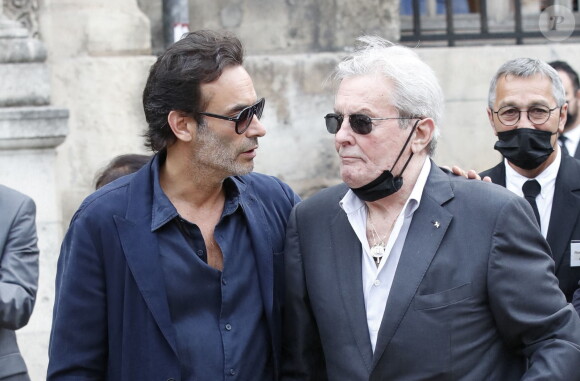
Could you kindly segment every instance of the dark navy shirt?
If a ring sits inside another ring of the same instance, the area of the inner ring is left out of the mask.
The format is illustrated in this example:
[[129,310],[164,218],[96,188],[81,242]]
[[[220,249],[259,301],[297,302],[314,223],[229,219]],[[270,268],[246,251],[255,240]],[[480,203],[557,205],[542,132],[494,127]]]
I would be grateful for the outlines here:
[[154,163],[154,192],[152,230],[159,234],[162,270],[164,274],[170,312],[177,339],[178,354],[184,381],[195,380],[215,381],[220,380],[273,380],[271,341],[263,307],[256,263],[242,205],[239,201],[239,189],[232,179],[225,179],[226,199],[222,215],[213,234],[223,253],[223,272],[208,266],[206,248],[200,229],[195,225],[181,218],[159,185],[158,163]]

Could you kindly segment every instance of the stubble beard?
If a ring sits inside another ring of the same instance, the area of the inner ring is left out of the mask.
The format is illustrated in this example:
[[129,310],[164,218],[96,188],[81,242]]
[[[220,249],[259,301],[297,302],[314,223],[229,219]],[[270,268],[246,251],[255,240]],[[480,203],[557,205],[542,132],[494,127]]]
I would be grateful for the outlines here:
[[245,175],[252,172],[254,165],[253,160],[242,162],[237,160],[240,154],[257,146],[257,138],[246,138],[239,147],[233,146],[231,142],[225,139],[221,138],[210,130],[207,126],[199,126],[196,140],[194,156],[199,163],[205,166],[224,173],[225,177],[230,176]]

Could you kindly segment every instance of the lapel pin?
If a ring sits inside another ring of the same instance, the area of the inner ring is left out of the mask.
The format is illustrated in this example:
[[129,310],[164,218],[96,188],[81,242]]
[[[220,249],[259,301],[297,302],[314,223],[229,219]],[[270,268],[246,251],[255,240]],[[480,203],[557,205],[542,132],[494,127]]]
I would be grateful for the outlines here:
[[440,226],[440,225],[439,221],[432,221],[432,222],[435,227],[435,228],[439,228]]

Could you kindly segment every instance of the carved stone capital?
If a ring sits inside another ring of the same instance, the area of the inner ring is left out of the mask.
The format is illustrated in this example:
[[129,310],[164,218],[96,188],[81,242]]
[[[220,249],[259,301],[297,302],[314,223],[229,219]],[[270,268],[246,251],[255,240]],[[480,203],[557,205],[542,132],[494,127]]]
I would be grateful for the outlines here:
[[38,0],[2,0],[3,10],[0,6],[0,29],[3,18],[17,22],[22,27],[26,28],[30,37],[39,37],[38,14],[38,8],[39,10]]

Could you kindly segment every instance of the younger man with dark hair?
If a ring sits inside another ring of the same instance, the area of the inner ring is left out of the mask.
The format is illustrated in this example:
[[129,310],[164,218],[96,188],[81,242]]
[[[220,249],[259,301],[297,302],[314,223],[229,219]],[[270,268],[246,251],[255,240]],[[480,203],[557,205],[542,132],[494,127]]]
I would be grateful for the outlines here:
[[168,49],[152,67],[143,95],[144,110],[148,124],[147,145],[157,153],[151,162],[133,175],[89,196],[75,214],[62,246],[58,267],[48,379],[167,380],[272,380],[277,378],[280,346],[280,301],[283,244],[287,218],[298,197],[287,185],[273,177],[251,173],[259,139],[267,132],[260,121],[265,101],[257,97],[251,78],[243,67],[243,50],[240,41],[232,34],[198,30],[187,35]]

